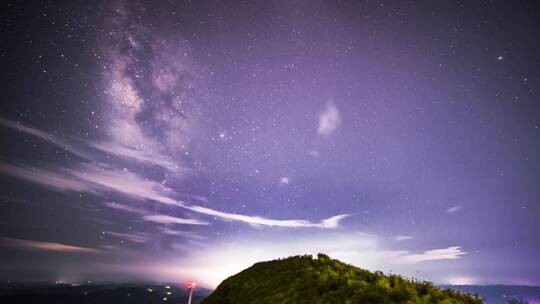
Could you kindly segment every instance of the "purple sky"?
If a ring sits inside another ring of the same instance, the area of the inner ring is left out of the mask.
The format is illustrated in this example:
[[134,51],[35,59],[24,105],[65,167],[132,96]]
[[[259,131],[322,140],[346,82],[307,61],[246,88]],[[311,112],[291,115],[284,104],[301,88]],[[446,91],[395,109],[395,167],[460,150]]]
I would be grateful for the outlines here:
[[538,104],[540,52],[538,10],[532,3],[485,2],[437,2],[343,1],[178,2],[140,1],[47,3],[27,4],[11,1],[3,3],[2,80],[0,178],[0,280],[76,281],[195,280],[213,288],[223,279],[259,260],[321,252],[363,268],[452,284],[540,284],[540,189],[540,108]]

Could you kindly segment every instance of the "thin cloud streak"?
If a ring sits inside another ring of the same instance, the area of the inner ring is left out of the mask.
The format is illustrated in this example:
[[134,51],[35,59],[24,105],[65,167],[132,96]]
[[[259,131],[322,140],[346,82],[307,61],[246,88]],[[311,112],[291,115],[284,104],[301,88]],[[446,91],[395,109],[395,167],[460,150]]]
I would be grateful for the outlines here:
[[141,214],[142,215],[147,214],[149,213],[145,210],[140,208],[129,206],[124,204],[120,204],[115,202],[106,202],[102,204],[105,206],[116,210],[120,210],[137,214]]
[[180,165],[171,159],[159,153],[156,153],[145,148],[136,148],[112,142],[87,142],[88,145],[101,151],[107,154],[132,159],[139,162],[157,165],[172,172],[178,173],[181,170],[187,171],[191,169]]
[[177,236],[199,240],[204,240],[207,238],[193,232],[185,231],[180,231],[172,229],[169,228],[165,226],[160,228],[160,232],[165,235],[173,236]]
[[54,172],[47,170],[40,169],[23,166],[14,165],[6,163],[0,163],[0,172],[25,180],[62,192],[69,191],[97,193],[96,189],[91,185],[85,182],[75,179],[74,179],[67,175]]
[[89,160],[91,157],[88,153],[81,150],[59,138],[48,133],[31,127],[26,126],[20,123],[0,117],[0,125],[11,129],[16,130],[46,141],[82,158]]
[[73,171],[73,176],[92,185],[99,189],[113,191],[141,199],[148,199],[170,205],[178,205],[176,201],[170,197],[174,194],[173,190],[157,182],[146,179],[133,172],[126,170],[120,170],[109,168],[105,166],[100,167],[86,164],[79,171]]
[[148,243],[150,240],[149,234],[137,232],[126,233],[110,231],[103,231],[102,234],[104,235],[108,235],[135,243]]
[[403,256],[403,261],[414,262],[434,261],[439,260],[458,259],[461,255],[467,254],[458,246],[452,246],[454,247],[424,251],[423,253],[415,254],[408,254]]
[[462,209],[463,207],[460,205],[456,205],[458,206],[454,206],[450,208],[449,208],[444,212],[448,213],[454,213]]
[[298,228],[314,228],[335,229],[340,227],[340,221],[350,215],[344,214],[338,215],[325,219],[318,223],[314,223],[306,220],[277,220],[256,216],[228,213],[197,205],[190,205],[182,201],[177,201],[173,197],[176,193],[171,189],[157,182],[145,179],[134,173],[126,170],[119,170],[87,164],[82,166],[78,171],[72,170],[68,171],[69,175],[62,175],[46,170],[37,169],[33,170],[5,163],[0,163],[0,171],[56,190],[63,191],[92,192],[90,193],[101,194],[105,191],[112,191],[143,200],[147,199],[169,205],[179,207],[202,214],[208,215],[228,221],[238,221],[247,223],[254,226],[287,227]]
[[68,245],[59,243],[47,242],[35,241],[19,239],[12,238],[8,238],[0,237],[0,246],[13,248],[27,250],[36,250],[49,251],[71,253],[100,253],[101,251],[97,249]]
[[396,237],[395,235],[395,240],[398,241],[402,241],[414,239],[413,238],[412,236],[404,235],[397,235]]
[[323,220],[319,223],[313,223],[306,220],[278,220],[255,216],[250,216],[238,214],[222,212],[217,210],[195,205],[188,205],[183,202],[179,202],[182,207],[190,210],[196,212],[217,217],[228,220],[232,220],[239,221],[254,225],[284,227],[290,227],[299,228],[303,227],[310,228],[323,228],[334,229],[339,227],[339,223],[341,220],[349,215],[345,214],[337,215],[327,219]]
[[[90,192],[96,194],[109,190],[140,199],[147,199],[166,204],[180,207],[227,221],[233,220],[247,223],[255,227],[260,226],[306,228],[315,228],[334,229],[339,227],[340,221],[349,215],[343,214],[334,216],[316,223],[305,220],[278,220],[261,217],[224,212],[196,205],[190,205],[173,199],[175,192],[171,189],[157,182],[146,179],[130,171],[113,169],[104,164],[84,164],[76,170],[66,170],[65,174],[55,172],[48,170],[34,169],[22,166],[17,166],[5,163],[0,163],[0,171],[25,180],[61,191]],[[179,167],[165,158],[161,158],[152,154],[144,154],[137,150],[127,148],[119,144],[109,143],[87,143],[96,148],[117,155],[122,155],[143,161],[149,161],[153,158],[152,162],[176,171]],[[71,151],[78,151],[63,141],[40,130],[20,125],[12,121],[0,118],[0,124],[16,129],[43,139]],[[329,104],[325,113],[321,114],[319,131],[325,134],[334,130],[340,122],[339,113],[333,104]]]
[[[190,169],[181,165],[163,154],[152,151],[146,146],[151,146],[152,141],[147,145],[139,145],[143,148],[137,148],[110,141],[99,142],[85,141],[80,141],[78,145],[85,146],[87,151],[90,148],[96,149],[106,154],[132,159],[137,161],[160,166],[172,172],[179,173]],[[44,140],[86,160],[92,160],[96,158],[92,156],[83,148],[78,148],[73,144],[53,135],[35,128],[7,119],[0,117],[0,125],[35,137]]]
[[189,219],[176,217],[165,215],[147,215],[142,217],[142,219],[146,221],[164,224],[176,224],[197,225],[210,225],[210,223],[203,221],[195,219]]

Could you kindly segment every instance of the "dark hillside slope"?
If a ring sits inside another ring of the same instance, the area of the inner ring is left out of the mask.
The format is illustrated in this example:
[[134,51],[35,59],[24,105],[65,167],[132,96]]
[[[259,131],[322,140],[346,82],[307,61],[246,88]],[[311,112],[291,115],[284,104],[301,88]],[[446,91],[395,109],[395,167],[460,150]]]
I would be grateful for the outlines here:
[[483,303],[478,298],[451,290],[443,290],[428,282],[420,282],[408,280],[396,275],[385,275],[379,271],[374,273],[331,259],[325,255],[319,254],[317,260],[308,255],[257,263],[251,267],[223,281],[213,293],[200,303],[205,304],[241,304],[316,303],[371,303],[375,304],[394,303],[430,303],[459,304],[463,303],[472,304]]

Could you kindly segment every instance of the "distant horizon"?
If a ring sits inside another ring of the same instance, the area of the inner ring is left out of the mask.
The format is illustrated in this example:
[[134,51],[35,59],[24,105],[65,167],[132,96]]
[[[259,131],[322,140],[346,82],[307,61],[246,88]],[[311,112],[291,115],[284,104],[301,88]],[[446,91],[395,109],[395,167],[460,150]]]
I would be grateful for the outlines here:
[[[184,285],[182,282],[176,283],[173,281],[164,281],[160,282],[156,281],[97,281],[90,283],[82,281],[66,282],[42,281],[1,281],[0,285],[17,284],[35,284],[58,285],[71,285],[76,284],[81,286],[88,285],[134,285],[138,284],[151,285],[169,285],[178,287],[182,287]],[[445,286],[482,286],[486,287],[493,286],[522,287],[540,287],[540,285],[535,285],[497,284],[498,283],[490,284],[453,284],[437,283],[436,286],[444,287]],[[209,287],[202,285],[198,287],[200,288],[210,290],[216,289],[215,288]]]
[[[81,285],[114,285],[147,284],[168,285],[180,287],[190,280],[186,279],[182,280],[162,280],[134,279],[127,279],[119,278],[107,281],[103,280],[84,279],[76,280],[38,280],[2,281],[0,284],[38,284],[42,283],[46,285],[70,285],[74,284]],[[540,287],[539,285],[524,283],[520,284],[506,283],[499,283],[495,282],[491,283],[478,283],[458,284],[454,284],[442,282],[432,282],[436,285],[441,287],[448,286],[483,286],[490,287],[488,286],[527,287]],[[211,290],[215,289],[218,285],[210,285],[203,282],[197,282],[199,288]],[[425,280],[411,276],[407,276],[402,274],[389,271],[391,272],[382,272],[386,274],[397,274],[403,276],[404,278],[422,281],[428,281],[430,280]],[[268,261],[270,260],[260,260],[247,267],[249,267],[256,263]],[[282,259],[292,256],[284,256],[275,259]],[[228,277],[222,278],[225,279],[236,274],[237,273],[231,273]],[[368,269],[371,271],[381,271],[377,269]],[[317,254],[312,254],[315,258]],[[358,267],[352,263],[351,265]]]

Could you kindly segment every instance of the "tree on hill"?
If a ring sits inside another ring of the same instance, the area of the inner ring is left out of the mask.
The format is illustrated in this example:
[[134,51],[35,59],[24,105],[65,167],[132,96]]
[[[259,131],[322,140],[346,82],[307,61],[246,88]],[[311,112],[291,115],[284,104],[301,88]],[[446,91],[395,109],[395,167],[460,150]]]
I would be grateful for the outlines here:
[[352,266],[330,258],[320,253],[315,260],[311,255],[298,256],[255,264],[251,267],[223,281],[211,295],[200,303],[205,304],[226,304],[241,303],[245,304],[308,303],[312,304],[335,303],[351,304],[355,303],[392,304],[396,303],[411,304],[432,304],[436,303],[447,304],[482,304],[482,300],[478,297],[451,290],[440,289],[429,282],[422,282],[405,279],[398,275],[386,275],[381,272],[372,272]]

